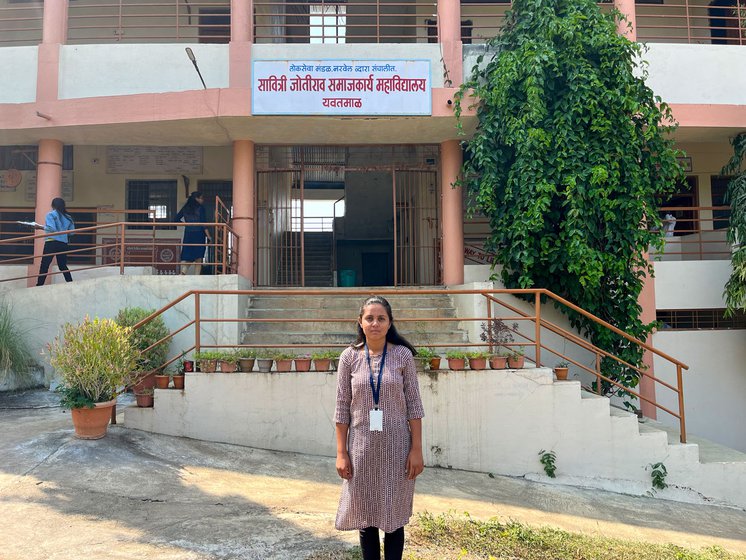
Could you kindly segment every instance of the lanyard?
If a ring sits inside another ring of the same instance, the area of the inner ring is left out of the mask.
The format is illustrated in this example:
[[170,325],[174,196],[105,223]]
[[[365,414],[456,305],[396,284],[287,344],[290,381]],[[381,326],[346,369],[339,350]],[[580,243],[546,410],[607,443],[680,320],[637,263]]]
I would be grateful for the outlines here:
[[369,378],[370,384],[372,391],[375,409],[378,409],[382,377],[384,368],[387,350],[387,345],[385,342],[378,374],[377,387],[374,381],[373,370],[371,364],[369,350],[367,344],[365,346],[366,357],[368,365],[370,377]]

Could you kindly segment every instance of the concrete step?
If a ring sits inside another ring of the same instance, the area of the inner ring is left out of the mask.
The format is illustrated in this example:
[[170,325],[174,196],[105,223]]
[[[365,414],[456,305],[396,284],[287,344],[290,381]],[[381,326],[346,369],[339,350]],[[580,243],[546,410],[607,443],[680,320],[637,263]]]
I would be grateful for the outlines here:
[[[315,333],[334,332],[340,333],[355,328],[357,318],[351,318],[341,321],[288,322],[284,323],[247,321],[244,325],[244,330],[248,333],[265,333],[274,332],[281,333],[290,331]],[[437,334],[443,336],[459,336],[463,332],[456,328],[457,323],[440,321],[428,323],[420,322],[400,322],[395,323],[400,333],[405,336],[433,335]]]
[[[408,324],[413,322],[408,319],[429,318],[437,317],[444,318],[456,318],[456,309],[449,308],[417,307],[405,309],[396,312],[395,319],[398,325],[403,328]],[[302,309],[298,308],[293,310],[292,316],[301,319],[339,319],[343,321],[351,320],[355,322],[357,315],[357,310],[339,310],[338,312],[326,311],[319,312],[319,308],[309,309]],[[249,319],[276,318],[283,318],[288,316],[288,310],[284,308],[278,309],[267,309],[249,308],[247,315]],[[439,321],[431,324],[441,323],[455,326],[458,321]]]
[[[365,297],[357,295],[303,296],[286,296],[260,296],[250,298],[249,307],[253,309],[344,309],[357,311]],[[449,296],[428,295],[420,296],[400,296],[386,296],[396,316],[400,310],[423,307],[453,309]],[[372,287],[371,292],[376,288]]]
[[[356,336],[353,325],[345,332],[294,332],[290,333],[281,331],[263,332],[244,332],[243,340],[245,344],[259,344],[264,345],[273,344],[312,344],[322,346],[329,344],[349,344]],[[465,333],[455,331],[451,333],[429,333],[425,334],[415,333],[402,333],[414,346],[429,346],[435,344],[450,344],[456,347],[469,342]]]

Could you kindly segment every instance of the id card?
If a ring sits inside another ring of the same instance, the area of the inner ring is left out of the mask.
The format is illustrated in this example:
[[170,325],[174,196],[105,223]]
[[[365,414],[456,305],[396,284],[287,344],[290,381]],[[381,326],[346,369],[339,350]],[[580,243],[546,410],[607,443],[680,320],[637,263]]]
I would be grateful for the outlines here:
[[373,409],[375,410],[370,410],[370,431],[382,431],[383,417],[382,410],[378,409]]

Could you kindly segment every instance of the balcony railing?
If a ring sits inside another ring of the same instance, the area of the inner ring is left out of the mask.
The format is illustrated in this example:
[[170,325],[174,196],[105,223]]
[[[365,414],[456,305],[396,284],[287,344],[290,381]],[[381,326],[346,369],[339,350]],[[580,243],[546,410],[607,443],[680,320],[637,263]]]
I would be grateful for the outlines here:
[[671,261],[676,260],[730,260],[732,251],[731,245],[727,242],[726,235],[730,214],[730,206],[662,207],[659,210],[661,216],[670,215],[674,217],[674,221],[664,222],[662,234],[665,238],[665,245],[662,252],[651,250],[650,255],[651,260]]
[[[254,4],[255,42],[260,43],[436,43],[438,34],[437,0],[256,0]],[[69,5],[67,42],[71,44],[188,42],[227,43],[230,39],[230,0],[101,0],[77,0]],[[746,43],[746,0],[647,0],[636,4],[637,38],[642,42],[717,44],[739,45]],[[462,40],[465,44],[482,43],[495,36],[504,25],[506,12],[512,7],[512,2],[470,0],[461,0]],[[42,4],[0,6],[0,45],[37,45],[42,39]],[[612,1],[598,3],[603,10],[612,10]]]

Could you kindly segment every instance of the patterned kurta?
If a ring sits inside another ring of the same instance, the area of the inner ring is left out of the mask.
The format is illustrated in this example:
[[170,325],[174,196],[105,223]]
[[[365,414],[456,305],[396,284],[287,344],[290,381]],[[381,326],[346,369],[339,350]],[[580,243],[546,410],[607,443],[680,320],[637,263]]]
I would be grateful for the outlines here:
[[[388,344],[380,391],[379,407],[383,412],[383,431],[371,432],[369,426],[369,412],[374,406],[369,370],[364,349],[348,348],[342,353],[339,363],[335,422],[349,425],[348,440],[348,452],[352,463],[353,477],[344,481],[335,525],[338,530],[351,530],[376,527],[386,532],[391,532],[407,524],[411,515],[415,481],[406,479],[406,461],[410,450],[411,442],[408,420],[422,418],[424,413],[420,397],[415,364],[411,352],[406,347]],[[371,356],[371,365],[377,382],[381,356]]]

